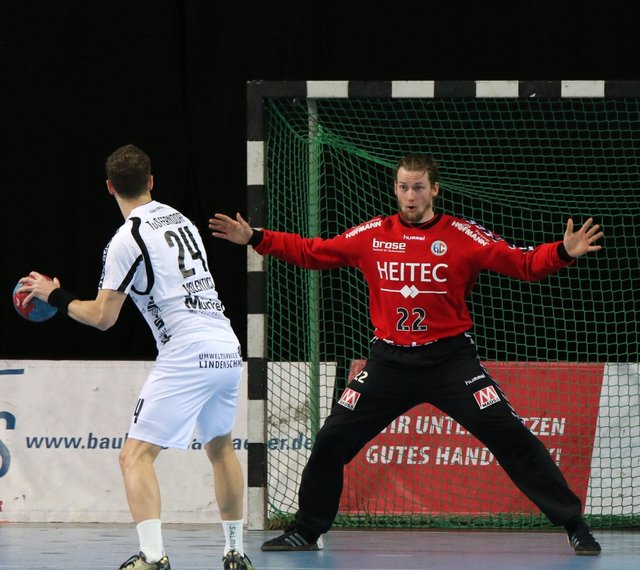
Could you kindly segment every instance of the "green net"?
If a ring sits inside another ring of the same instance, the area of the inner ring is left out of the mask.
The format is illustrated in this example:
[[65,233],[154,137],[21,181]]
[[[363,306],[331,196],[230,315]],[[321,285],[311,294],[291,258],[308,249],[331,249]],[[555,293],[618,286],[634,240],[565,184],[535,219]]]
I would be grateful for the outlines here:
[[[329,238],[376,215],[396,212],[392,186],[395,161],[408,152],[428,152],[438,157],[441,174],[440,211],[476,221],[516,245],[529,246],[562,238],[568,216],[580,225],[590,215],[605,228],[604,249],[539,283],[525,283],[488,272],[481,275],[469,302],[475,324],[473,332],[481,357],[529,428],[542,440],[585,505],[585,513],[595,527],[620,527],[640,524],[639,314],[640,136],[640,99],[365,99],[275,99],[266,101],[265,180],[267,228]],[[365,282],[356,270],[307,271],[267,257],[269,391],[268,396],[268,514],[272,528],[287,522],[297,508],[297,488],[315,435],[339,394],[367,357],[371,334]],[[544,527],[550,523],[513,485],[483,446],[438,410],[425,404],[402,416],[374,440],[345,469],[345,487],[336,525],[435,527]]]

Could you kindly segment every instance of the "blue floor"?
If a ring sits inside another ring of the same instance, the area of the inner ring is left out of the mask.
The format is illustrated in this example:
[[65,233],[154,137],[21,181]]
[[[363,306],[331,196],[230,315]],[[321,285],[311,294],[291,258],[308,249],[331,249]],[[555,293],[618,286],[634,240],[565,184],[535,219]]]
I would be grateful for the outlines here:
[[[604,550],[599,557],[575,556],[563,532],[449,531],[338,530],[326,534],[324,551],[299,553],[260,552],[262,541],[277,535],[277,531],[245,531],[246,551],[257,570],[293,569],[298,570],[332,569],[347,570],[548,570],[586,569],[591,570],[621,570],[640,569],[640,531],[593,531]],[[70,569],[115,570],[138,549],[137,536],[134,525],[0,523],[0,570]],[[164,525],[164,542],[173,570],[220,569],[224,542],[220,525],[176,525]]]

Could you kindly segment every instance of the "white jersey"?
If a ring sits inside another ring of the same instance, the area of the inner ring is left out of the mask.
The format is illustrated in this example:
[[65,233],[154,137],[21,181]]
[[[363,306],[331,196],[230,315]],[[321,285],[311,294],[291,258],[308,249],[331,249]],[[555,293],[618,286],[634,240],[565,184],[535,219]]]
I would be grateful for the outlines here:
[[103,270],[98,289],[116,290],[126,293],[131,297],[146,320],[155,338],[158,351],[204,340],[214,339],[231,342],[238,342],[216,291],[201,237],[195,225],[181,213],[171,207],[154,200],[134,209],[106,247],[103,256]]

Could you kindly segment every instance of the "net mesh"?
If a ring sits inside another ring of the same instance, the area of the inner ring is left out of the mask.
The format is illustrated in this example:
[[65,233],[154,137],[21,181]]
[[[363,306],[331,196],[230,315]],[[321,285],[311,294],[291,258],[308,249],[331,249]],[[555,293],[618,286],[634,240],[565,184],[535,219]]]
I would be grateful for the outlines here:
[[[468,302],[475,322],[473,332],[481,357],[529,428],[542,440],[585,505],[585,513],[594,526],[616,527],[636,525],[640,522],[640,436],[638,351],[640,183],[640,99],[338,99],[266,99],[265,176],[267,228],[329,238],[376,215],[396,212],[392,186],[395,161],[408,152],[429,152],[438,158],[442,178],[438,210],[476,221],[518,246],[560,240],[568,217],[581,224],[590,215],[605,228],[604,249],[539,283],[523,282],[483,272]],[[297,509],[297,489],[315,434],[338,396],[366,359],[371,335],[365,282],[356,270],[348,268],[320,272],[304,270],[267,257],[269,391],[268,396],[268,498],[270,527],[283,526]],[[438,410],[424,404],[401,417],[367,445],[345,470],[345,487],[336,525],[468,527],[536,527],[550,524],[506,477],[486,448]]]

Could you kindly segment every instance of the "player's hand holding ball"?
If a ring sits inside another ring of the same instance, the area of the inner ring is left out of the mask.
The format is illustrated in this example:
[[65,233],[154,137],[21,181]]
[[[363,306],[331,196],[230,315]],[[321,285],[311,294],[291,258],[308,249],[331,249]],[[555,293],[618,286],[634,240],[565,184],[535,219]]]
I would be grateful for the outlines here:
[[52,280],[49,276],[35,272],[31,272],[29,276],[21,278],[16,285],[13,291],[13,305],[19,315],[27,320],[34,322],[42,322],[48,320],[58,313],[58,309],[49,304],[45,300],[51,291],[61,285],[57,278]]

